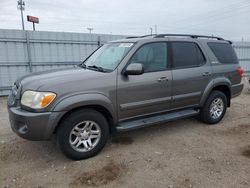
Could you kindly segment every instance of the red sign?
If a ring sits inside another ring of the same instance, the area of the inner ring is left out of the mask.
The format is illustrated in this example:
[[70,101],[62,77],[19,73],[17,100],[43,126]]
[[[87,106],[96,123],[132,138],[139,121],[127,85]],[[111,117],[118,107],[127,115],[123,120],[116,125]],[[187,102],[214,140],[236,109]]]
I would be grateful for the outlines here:
[[27,21],[35,23],[39,23],[39,18],[38,17],[30,16],[28,14],[27,19]]

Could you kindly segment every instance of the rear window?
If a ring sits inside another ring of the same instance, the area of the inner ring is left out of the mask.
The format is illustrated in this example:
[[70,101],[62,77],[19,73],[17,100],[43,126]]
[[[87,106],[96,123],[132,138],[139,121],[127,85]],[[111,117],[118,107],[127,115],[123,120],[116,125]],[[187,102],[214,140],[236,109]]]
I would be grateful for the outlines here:
[[173,67],[176,68],[181,68],[194,67],[202,65],[206,61],[200,49],[197,44],[190,42],[172,42],[173,58]]
[[235,52],[231,45],[226,43],[221,43],[209,42],[208,45],[220,63],[227,64],[237,64],[238,62],[238,60]]

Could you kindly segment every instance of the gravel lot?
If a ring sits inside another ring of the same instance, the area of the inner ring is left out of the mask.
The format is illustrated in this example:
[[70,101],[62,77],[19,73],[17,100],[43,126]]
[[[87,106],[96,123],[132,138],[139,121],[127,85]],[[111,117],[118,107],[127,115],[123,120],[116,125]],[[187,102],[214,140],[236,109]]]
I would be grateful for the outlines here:
[[245,88],[241,96],[233,99],[231,108],[229,108],[222,122],[214,126],[208,126],[194,119],[185,119],[134,131],[119,135],[112,139],[110,141],[99,155],[90,159],[81,161],[72,161],[64,157],[57,148],[54,141],[36,142],[27,141],[16,136],[11,130],[9,126],[8,117],[6,109],[6,98],[0,98],[0,187],[33,187],[37,188],[50,187],[153,187],[175,188],[180,187],[223,187],[227,188],[250,187],[250,92]]

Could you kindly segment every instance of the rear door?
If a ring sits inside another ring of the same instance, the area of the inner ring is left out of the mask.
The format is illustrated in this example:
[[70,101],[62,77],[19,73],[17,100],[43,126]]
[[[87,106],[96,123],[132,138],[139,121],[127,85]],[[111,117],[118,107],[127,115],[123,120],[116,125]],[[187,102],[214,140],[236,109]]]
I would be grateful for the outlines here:
[[171,52],[172,50],[171,56],[172,68],[173,80],[172,89],[173,99],[172,103],[171,108],[174,109],[189,107],[198,106],[199,102],[203,92],[208,83],[211,79],[211,67],[210,63],[204,53],[202,52],[201,47],[198,43],[190,41],[173,41],[169,44],[171,44]]

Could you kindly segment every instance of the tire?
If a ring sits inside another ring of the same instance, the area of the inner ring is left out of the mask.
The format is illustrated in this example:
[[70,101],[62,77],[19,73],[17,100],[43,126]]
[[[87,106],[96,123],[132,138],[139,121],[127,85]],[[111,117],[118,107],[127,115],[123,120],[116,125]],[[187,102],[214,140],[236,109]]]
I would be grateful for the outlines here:
[[[200,118],[204,123],[211,124],[215,124],[221,121],[224,116],[226,112],[228,101],[227,103],[227,98],[223,92],[214,90],[216,91],[212,91],[212,92],[209,96],[204,106],[201,110]],[[224,106],[219,105],[220,108],[219,109],[217,105],[217,111],[215,106],[215,110],[212,110],[212,105],[216,103],[217,101],[217,104],[221,104]],[[209,111],[216,111],[217,113],[212,113]],[[221,113],[219,113],[217,112],[221,111]],[[215,115],[216,114],[218,115]]]
[[71,159],[76,160],[86,159],[94,156],[102,150],[106,143],[109,137],[109,126],[107,121],[105,117],[100,113],[94,110],[90,109],[85,109],[83,110],[75,111],[65,118],[59,126],[57,133],[57,143],[64,155]]

